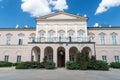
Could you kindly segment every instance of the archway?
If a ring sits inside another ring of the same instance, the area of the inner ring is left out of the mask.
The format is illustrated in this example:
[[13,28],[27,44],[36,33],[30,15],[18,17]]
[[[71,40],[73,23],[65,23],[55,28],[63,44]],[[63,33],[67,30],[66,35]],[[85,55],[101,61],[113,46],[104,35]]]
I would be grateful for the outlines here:
[[53,61],[53,48],[51,47],[46,47],[44,51],[44,60],[47,61]]
[[40,48],[36,46],[32,48],[31,59],[31,61],[36,61],[40,62]]
[[90,47],[84,47],[82,50],[82,52],[86,53],[91,59],[92,56],[92,51]]
[[65,48],[63,47],[59,47],[57,50],[57,66],[60,67],[65,67]]
[[72,61],[76,61],[78,50],[76,47],[71,47],[69,50],[69,60]]

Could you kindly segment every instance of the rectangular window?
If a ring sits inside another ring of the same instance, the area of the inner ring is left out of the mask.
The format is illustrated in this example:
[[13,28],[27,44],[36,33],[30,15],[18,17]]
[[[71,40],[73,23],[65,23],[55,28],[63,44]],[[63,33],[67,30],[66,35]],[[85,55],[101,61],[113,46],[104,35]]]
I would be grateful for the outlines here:
[[59,35],[59,41],[62,42],[64,41],[64,35],[65,34],[61,33]]
[[40,33],[40,42],[44,42],[45,41],[45,37],[44,33]]
[[78,35],[79,41],[82,42],[84,38],[84,33],[82,32],[81,31]]
[[69,33],[69,42],[73,42],[74,40],[74,33]]
[[101,44],[105,44],[105,36],[104,35],[100,35],[100,42]]
[[9,36],[7,36],[6,43],[8,45],[10,45],[11,41],[11,37]]
[[117,36],[113,35],[112,36],[112,42],[113,46],[115,44],[117,44]]
[[119,62],[120,61],[119,56],[114,56],[115,62]]
[[107,56],[102,56],[102,61],[107,62]]
[[49,36],[49,41],[52,42],[54,41],[54,33],[50,33]]
[[19,54],[17,57],[17,62],[21,62],[21,56]]
[[19,42],[18,40],[19,44],[18,42],[19,45],[23,45],[23,38],[19,38]]
[[9,60],[9,56],[7,55],[4,56],[4,61],[8,62]]

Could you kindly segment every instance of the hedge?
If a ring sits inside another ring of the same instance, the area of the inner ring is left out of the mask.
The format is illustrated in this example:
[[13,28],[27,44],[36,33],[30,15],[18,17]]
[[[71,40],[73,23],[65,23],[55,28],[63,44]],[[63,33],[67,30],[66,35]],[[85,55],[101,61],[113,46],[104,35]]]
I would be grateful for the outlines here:
[[51,61],[47,61],[49,62],[45,62],[44,65],[45,69],[55,69],[55,63]]
[[81,67],[80,66],[77,62],[69,61],[66,63],[66,68],[70,70],[77,70]]
[[110,62],[110,67],[120,69],[120,62],[112,62],[111,64]]
[[12,67],[12,64],[14,63],[4,61],[0,61],[0,67]]
[[31,69],[40,68],[40,63],[38,62],[21,62],[16,65],[16,69]]
[[98,70],[102,70],[106,71],[109,70],[109,66],[108,63],[98,60],[94,60],[96,61],[89,61],[87,65],[87,69]]

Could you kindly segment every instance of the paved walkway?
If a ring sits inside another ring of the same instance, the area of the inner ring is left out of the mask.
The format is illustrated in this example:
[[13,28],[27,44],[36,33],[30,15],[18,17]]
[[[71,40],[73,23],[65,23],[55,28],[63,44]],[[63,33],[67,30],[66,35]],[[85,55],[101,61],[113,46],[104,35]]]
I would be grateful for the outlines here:
[[110,71],[93,71],[89,70],[85,71],[79,70],[67,70],[63,68],[61,68],[54,70],[43,70],[39,69],[25,70],[16,70],[13,68],[0,68],[0,80],[120,80],[120,69],[110,69]]

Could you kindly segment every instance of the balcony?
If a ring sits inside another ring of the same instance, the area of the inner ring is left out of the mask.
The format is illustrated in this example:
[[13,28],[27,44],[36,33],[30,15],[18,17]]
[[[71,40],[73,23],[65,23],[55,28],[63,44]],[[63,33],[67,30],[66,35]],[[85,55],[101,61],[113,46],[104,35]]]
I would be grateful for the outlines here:
[[30,38],[30,43],[35,43],[42,42],[40,43],[45,42],[94,42],[94,39],[89,37],[51,37],[53,38],[48,37],[44,37],[36,38],[30,37],[29,40]]

